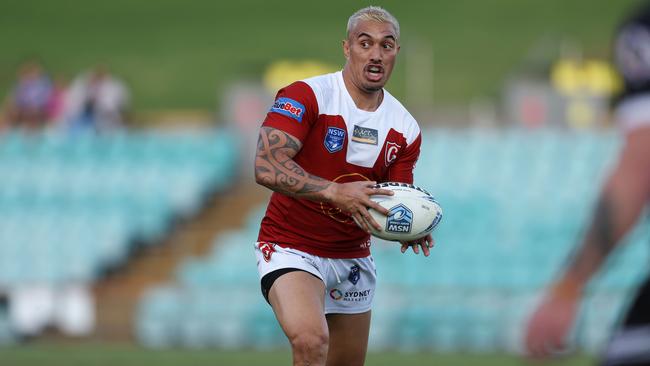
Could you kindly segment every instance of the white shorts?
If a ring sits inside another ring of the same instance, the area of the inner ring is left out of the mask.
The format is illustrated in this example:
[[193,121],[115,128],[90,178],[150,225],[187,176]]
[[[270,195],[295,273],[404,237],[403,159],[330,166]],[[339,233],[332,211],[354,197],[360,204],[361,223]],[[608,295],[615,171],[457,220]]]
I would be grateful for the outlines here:
[[366,312],[370,310],[376,284],[376,268],[372,256],[348,259],[333,259],[316,256],[291,248],[284,248],[276,244],[265,242],[259,242],[254,245],[257,259],[257,264],[260,280],[266,275],[276,270],[294,268],[308,272],[321,279],[325,285],[325,301],[324,308],[325,314],[335,313],[346,314],[356,314]]

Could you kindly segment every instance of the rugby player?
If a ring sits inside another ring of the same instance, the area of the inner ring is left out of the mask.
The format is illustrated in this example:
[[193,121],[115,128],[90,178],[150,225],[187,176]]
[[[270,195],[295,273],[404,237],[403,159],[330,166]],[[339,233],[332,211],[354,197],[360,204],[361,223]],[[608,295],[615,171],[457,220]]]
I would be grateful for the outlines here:
[[[255,181],[273,190],[255,248],[263,295],[271,306],[291,345],[294,365],[363,365],[367,347],[376,276],[375,264],[370,253],[370,226],[380,229],[367,210],[372,208],[386,215],[388,211],[370,200],[370,195],[391,195],[392,191],[373,187],[378,182],[395,181],[412,183],[414,166],[420,153],[421,136],[418,124],[409,113],[384,87],[390,76],[400,49],[400,30],[398,22],[389,12],[379,7],[367,7],[356,12],[348,19],[347,36],[342,45],[346,61],[342,71],[295,82],[280,90],[260,129],[255,162]],[[429,235],[421,239],[401,244],[402,254],[410,246],[417,255],[421,251],[427,257],[434,241]]]
[[[573,326],[586,285],[612,251],[635,225],[650,197],[650,6],[646,4],[642,9],[624,23],[617,33],[614,52],[617,66],[625,81],[625,90],[618,104],[615,118],[624,133],[624,143],[617,163],[603,186],[590,226],[580,245],[560,277],[550,288],[542,302],[533,314],[528,325],[525,342],[528,353],[535,358],[547,358],[567,348],[567,337]],[[602,365],[650,365],[650,279],[646,279],[630,307],[622,325],[612,336],[602,358]]]

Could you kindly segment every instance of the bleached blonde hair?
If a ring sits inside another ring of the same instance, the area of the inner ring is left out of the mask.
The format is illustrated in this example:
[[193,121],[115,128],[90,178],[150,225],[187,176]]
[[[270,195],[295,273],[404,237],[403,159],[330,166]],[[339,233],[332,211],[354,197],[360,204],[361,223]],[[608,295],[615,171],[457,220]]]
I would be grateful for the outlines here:
[[399,40],[400,36],[400,29],[399,24],[396,18],[386,10],[384,8],[377,6],[369,6],[356,11],[349,19],[347,25],[347,36],[349,37],[352,29],[357,25],[359,21],[373,21],[381,23],[388,23],[392,25],[395,31],[396,39]]

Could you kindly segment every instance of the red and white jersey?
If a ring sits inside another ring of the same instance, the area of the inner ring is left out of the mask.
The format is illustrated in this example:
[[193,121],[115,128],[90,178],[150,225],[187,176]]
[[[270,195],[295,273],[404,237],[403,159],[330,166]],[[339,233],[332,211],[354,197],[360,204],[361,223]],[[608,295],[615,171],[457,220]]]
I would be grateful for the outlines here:
[[[281,130],[300,140],[303,146],[294,159],[307,173],[339,183],[366,180],[381,182],[395,181],[413,183],[413,169],[420,153],[421,136],[418,124],[401,103],[385,90],[382,103],[373,113],[357,108],[344,83],[341,71],[296,82],[278,91],[274,104],[262,125]],[[274,191],[262,222],[258,240],[294,248],[319,256],[331,258],[356,258],[370,255],[370,236],[357,226],[349,215],[328,204],[290,197]]]

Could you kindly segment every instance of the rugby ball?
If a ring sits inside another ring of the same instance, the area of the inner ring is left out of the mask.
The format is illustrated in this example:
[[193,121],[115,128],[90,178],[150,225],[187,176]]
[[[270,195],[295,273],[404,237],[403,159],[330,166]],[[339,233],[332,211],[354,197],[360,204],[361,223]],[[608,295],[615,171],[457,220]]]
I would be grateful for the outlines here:
[[379,232],[371,226],[371,235],[390,241],[409,241],[419,239],[431,233],[441,221],[443,213],[441,207],[434,197],[425,190],[411,184],[396,182],[386,182],[375,185],[374,188],[390,189],[394,192],[394,196],[374,195],[369,198],[387,209],[390,213],[386,216],[372,209],[368,209],[371,215],[382,228]]

